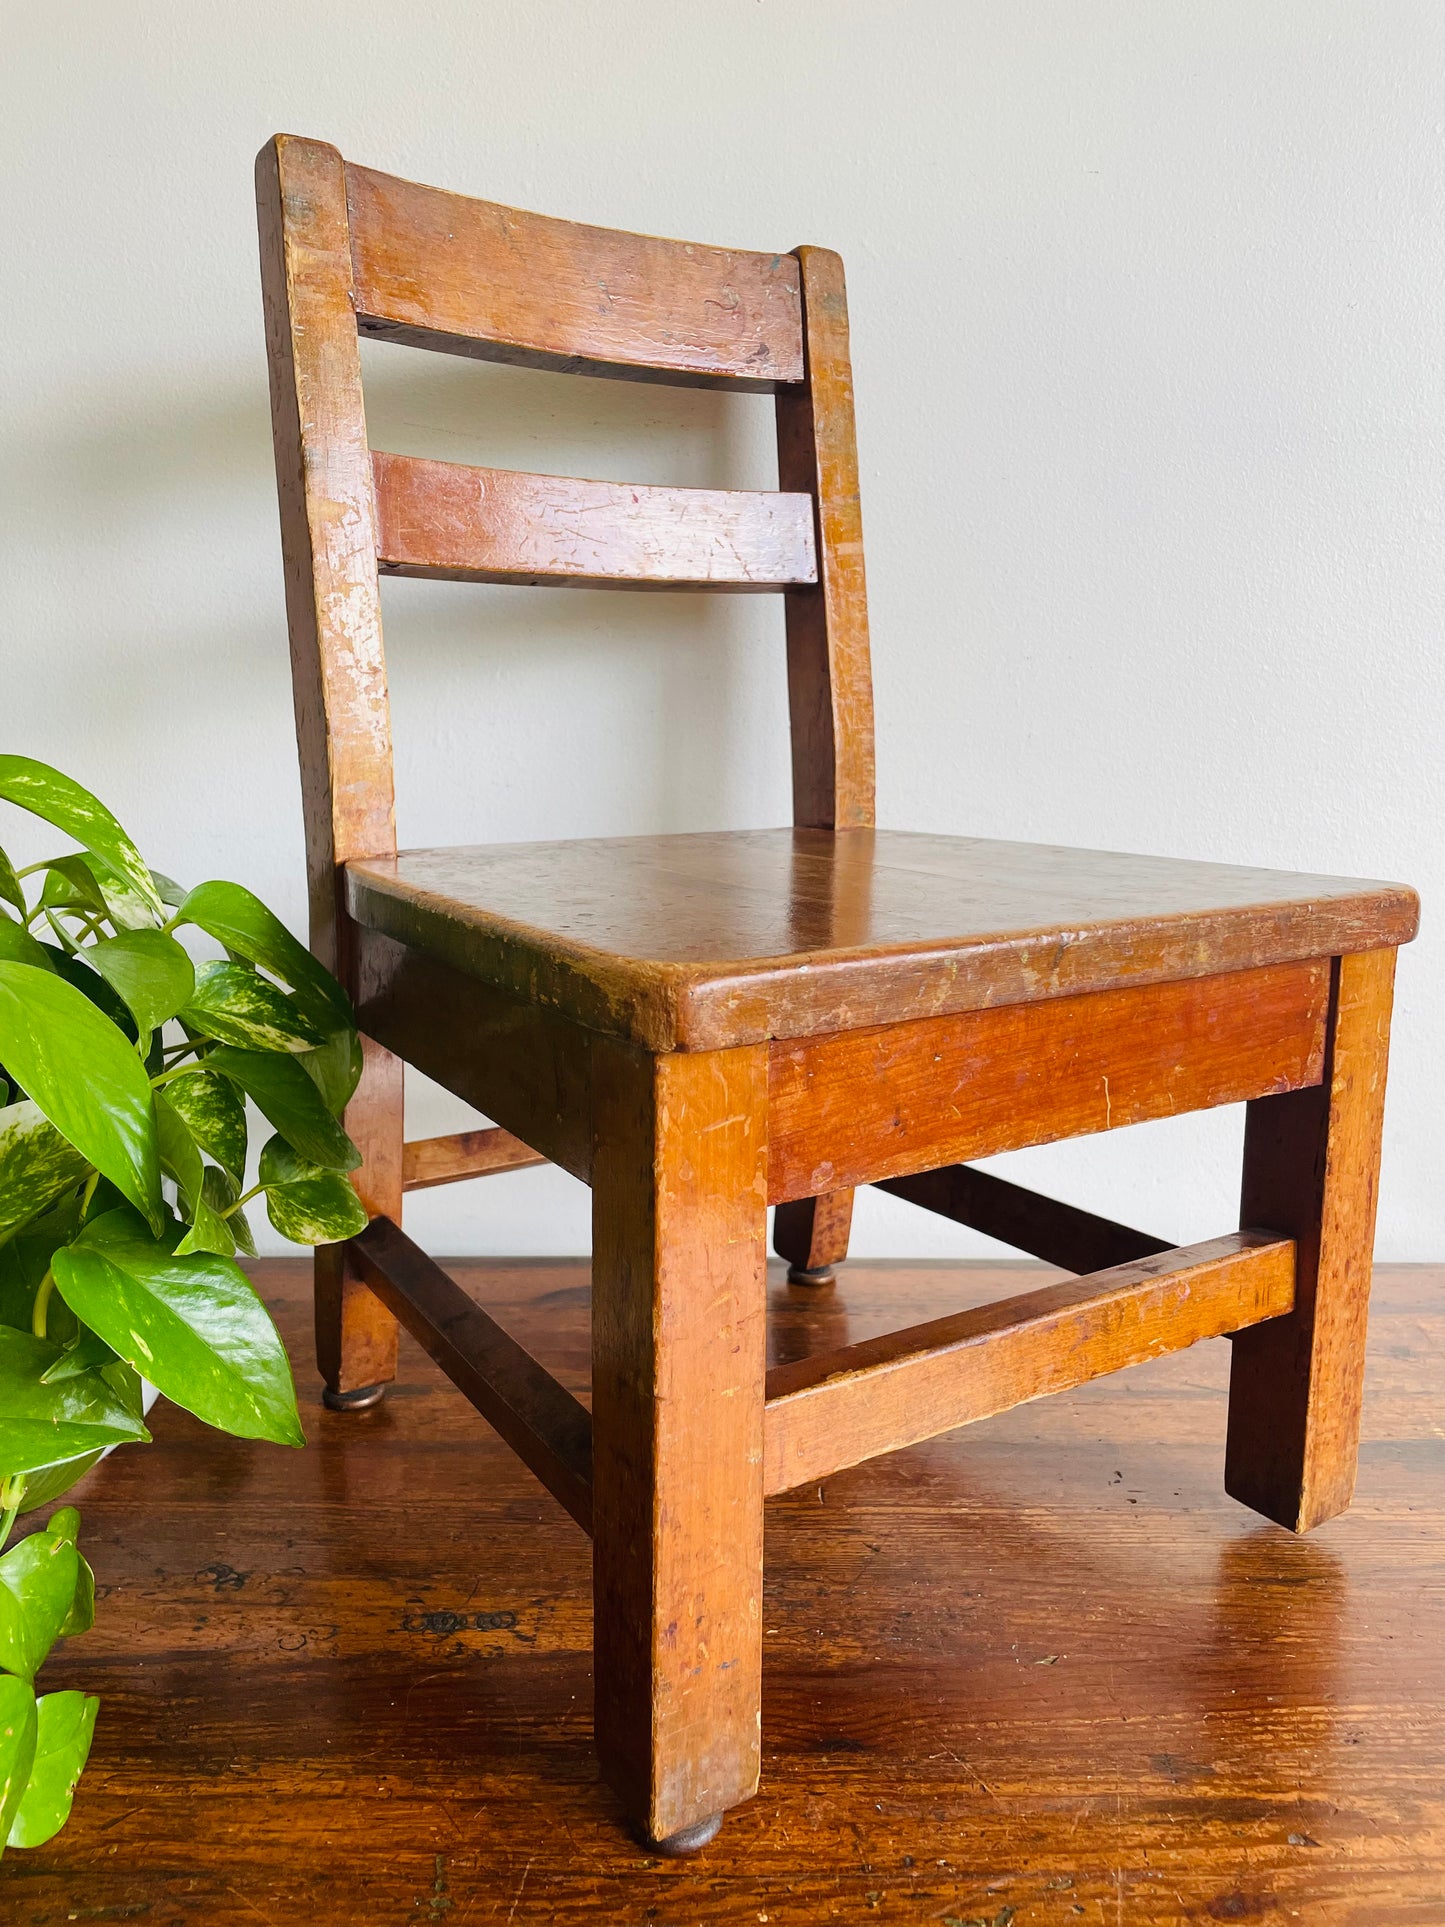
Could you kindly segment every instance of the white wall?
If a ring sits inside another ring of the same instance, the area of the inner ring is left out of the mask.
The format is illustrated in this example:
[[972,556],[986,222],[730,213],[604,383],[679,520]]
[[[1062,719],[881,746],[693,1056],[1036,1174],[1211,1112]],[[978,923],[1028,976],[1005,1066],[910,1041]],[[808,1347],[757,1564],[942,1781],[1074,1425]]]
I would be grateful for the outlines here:
[[[183,878],[241,877],[301,926],[302,862],[254,240],[251,157],[275,129],[323,137],[380,169],[568,217],[757,248],[828,242],[849,264],[878,701],[881,821],[895,827],[991,834],[1411,880],[1432,908],[1444,898],[1441,791],[1445,224],[1440,123],[1445,17],[1435,0],[419,0],[249,0],[247,5],[52,3],[8,13],[5,153],[4,728],[6,743],[60,763],[109,799],[157,864]],[[393,584],[386,591],[403,842],[503,839],[783,822],[788,800],[780,614],[775,602]],[[367,353],[374,440],[411,451],[639,480],[746,485],[769,480],[768,402],[527,374],[376,347]],[[1003,1161],[1046,1189],[1181,1236],[1230,1224],[1240,1117],[1223,1112]],[[1445,1048],[1438,922],[1403,960],[1381,1214],[1382,1256],[1445,1256],[1437,1085]],[[581,1251],[589,1239],[584,1191],[552,1170],[424,1196],[408,1219],[440,1251]],[[896,1254],[981,1249],[961,1232],[868,1193],[855,1248]],[[415,1128],[450,1129],[449,1101],[422,1094]]]

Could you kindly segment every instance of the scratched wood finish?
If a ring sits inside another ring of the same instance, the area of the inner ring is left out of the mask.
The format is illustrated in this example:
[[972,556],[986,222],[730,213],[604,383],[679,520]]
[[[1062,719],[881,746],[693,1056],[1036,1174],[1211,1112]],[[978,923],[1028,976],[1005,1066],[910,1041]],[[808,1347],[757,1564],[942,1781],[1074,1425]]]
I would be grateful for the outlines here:
[[[1375,1279],[1359,1487],[1349,1514],[1300,1539],[1227,1499],[1219,1470],[1231,1346],[1211,1341],[769,1501],[763,1625],[765,1722],[762,1787],[695,1861],[659,1862],[631,1843],[591,1756],[590,1559],[587,1539],[405,1334],[396,1396],[361,1417],[322,1412],[309,1363],[307,1267],[288,1260],[255,1271],[295,1360],[309,1444],[301,1453],[221,1437],[163,1400],[152,1417],[155,1445],[116,1453],[79,1488],[84,1538],[102,1593],[94,1630],[57,1648],[39,1683],[100,1693],[102,1712],[71,1822],[44,1850],[8,1854],[0,1870],[6,1927],[102,1922],[398,1927],[616,1927],[619,1922],[898,1926],[1013,1916],[1014,1927],[1188,1927],[1239,1920],[1255,1927],[1438,1927],[1445,1863],[1445,1446],[1439,1422],[1445,1267],[1382,1268]],[[771,1285],[772,1359],[851,1342],[1047,1282],[1036,1266],[877,1265],[855,1258],[833,1291]],[[502,1323],[585,1397],[590,1339],[586,1262],[472,1264],[457,1275]]]
[[353,917],[522,998],[532,998],[654,1050],[711,1049],[1179,979],[1408,941],[1419,922],[1416,893],[1399,885],[978,839],[891,832],[770,830],[424,850],[349,865],[348,901]]
[[1321,1076],[1330,966],[1303,962],[1134,990],[1104,991],[1029,1007],[1014,1006],[773,1046],[770,1063],[770,1197],[776,1202],[1226,1103],[1314,1084]]
[[803,379],[798,263],[790,256],[721,249],[573,223],[435,189],[355,166],[347,168],[358,321],[362,331],[436,349],[532,366],[759,391]]
[[388,1218],[377,1217],[349,1246],[350,1257],[371,1289],[453,1383],[586,1532],[592,1528],[592,1425],[589,1411]]
[[1300,1241],[1300,1292],[1292,1318],[1238,1343],[1233,1370],[1225,1486],[1233,1495],[1289,1528],[1303,1532],[1347,1508],[1353,1491],[1365,1361],[1365,1344],[1395,962],[1393,950],[1341,958],[1336,966],[1325,1074],[1319,1087],[1251,1104],[1247,1115],[1241,1211],[1245,1222],[1274,1227]]
[[762,1459],[766,1292],[766,1051],[761,1049],[657,1059],[599,1042],[593,1062],[593,1455],[595,1724],[601,1766],[635,1826],[656,1840],[707,1822],[753,1792],[759,1771],[763,1496]]
[[837,830],[873,826],[875,794],[873,703],[848,321],[842,263],[835,252],[806,246],[799,249],[807,382],[776,392],[779,487],[808,493],[816,502],[818,586],[788,594],[785,604],[795,824]]
[[340,955],[336,934],[338,866],[354,856],[379,855],[395,848],[390,727],[380,616],[371,456],[367,445],[351,279],[344,165],[334,147],[281,135],[262,148],[255,165],[263,291],[293,684],[305,819],[313,947],[335,969]]
[[498,1126],[408,1142],[404,1146],[403,1169],[403,1190],[408,1191],[425,1189],[470,1178],[546,1163],[547,1159]]
[[830,1477],[835,1472],[1031,1400],[1280,1315],[1292,1309],[1295,1293],[1295,1246],[1266,1233],[1240,1232],[1207,1243],[1166,1252],[775,1368],[768,1374],[764,1437],[764,1485],[769,1495]]
[[812,498],[805,494],[646,486],[474,467],[378,452],[373,453],[380,566],[385,573],[414,577],[560,586],[766,591],[816,580]]
[[1171,1241],[1118,1224],[967,1165],[958,1164],[881,1181],[878,1188],[978,1231],[1020,1251],[1077,1274],[1100,1270],[1172,1249]]
[[[381,631],[371,464],[366,438],[354,313],[344,166],[334,147],[281,136],[263,146],[255,168],[273,434],[304,819],[312,949],[356,992],[354,942],[341,897],[342,866],[349,858],[395,851],[389,710]],[[316,1253],[316,1341],[324,1372],[334,1392],[357,1391],[393,1376],[396,1343],[395,1324],[352,1272],[344,1252],[334,1248]],[[403,1066],[368,1043],[361,1082],[346,1115],[346,1125],[364,1156],[357,1189],[368,1209],[400,1218]]]

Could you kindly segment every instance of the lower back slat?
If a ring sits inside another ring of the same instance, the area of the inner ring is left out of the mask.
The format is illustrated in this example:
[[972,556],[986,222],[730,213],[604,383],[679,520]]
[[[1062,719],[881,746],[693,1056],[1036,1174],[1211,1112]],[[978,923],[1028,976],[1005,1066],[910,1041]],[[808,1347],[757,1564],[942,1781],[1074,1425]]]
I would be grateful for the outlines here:
[[383,571],[403,575],[536,584],[768,590],[816,582],[812,499],[807,494],[708,490],[626,484],[472,467],[373,451],[379,559]]

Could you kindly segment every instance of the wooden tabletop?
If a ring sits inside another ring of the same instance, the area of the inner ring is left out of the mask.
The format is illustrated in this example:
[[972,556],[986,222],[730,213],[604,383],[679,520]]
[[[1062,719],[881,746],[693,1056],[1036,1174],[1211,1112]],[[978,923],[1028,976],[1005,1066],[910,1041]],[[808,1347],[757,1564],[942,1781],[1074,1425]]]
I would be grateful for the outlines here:
[[[762,1790],[695,1861],[657,1862],[630,1843],[590,1754],[589,1542],[405,1337],[395,1392],[370,1416],[323,1413],[312,1373],[305,1271],[289,1262],[259,1268],[298,1367],[309,1446],[301,1453],[219,1438],[164,1402],[154,1414],[155,1446],[120,1451],[81,1487],[82,1539],[100,1581],[97,1626],[49,1660],[39,1684],[101,1694],[94,1752],[69,1826],[49,1845],[0,1864],[0,1912],[9,1927],[134,1920],[145,1926],[531,1927],[983,1923],[996,1927],[1165,1927],[1239,1919],[1272,1927],[1437,1927],[1445,1917],[1445,1458],[1439,1403],[1445,1268],[1387,1268],[1378,1276],[1358,1499],[1350,1513],[1303,1540],[1261,1522],[1222,1493],[1226,1341],[1213,1341],[768,1502]],[[849,1264],[831,1294],[773,1284],[774,1358],[831,1346],[1030,1286],[1034,1269]],[[458,1274],[572,1386],[586,1385],[587,1265],[491,1264]]]
[[585,1023],[658,1048],[713,1048],[1238,969],[1409,941],[1419,920],[1416,893],[1402,885],[1044,845],[895,832],[784,829],[421,850],[348,865],[350,907],[356,919],[513,992],[557,1005]]

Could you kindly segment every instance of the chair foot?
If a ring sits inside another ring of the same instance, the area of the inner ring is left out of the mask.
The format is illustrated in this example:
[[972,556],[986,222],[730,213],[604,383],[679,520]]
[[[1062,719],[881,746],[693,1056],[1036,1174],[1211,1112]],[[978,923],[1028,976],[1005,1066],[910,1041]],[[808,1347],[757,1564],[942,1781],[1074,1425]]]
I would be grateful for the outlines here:
[[386,1392],[385,1382],[348,1391],[337,1391],[328,1386],[323,1388],[322,1401],[326,1408],[335,1411],[353,1413],[370,1409],[381,1402]]
[[655,1854],[670,1857],[681,1857],[697,1852],[713,1840],[720,1830],[724,1815],[719,1811],[692,1826],[678,1831],[662,1839],[654,1839],[646,1835],[641,1836],[645,1845]]
[[789,1284],[817,1287],[828,1285],[836,1282],[836,1270],[834,1266],[829,1265],[810,1270],[790,1265],[787,1274],[787,1280]]

